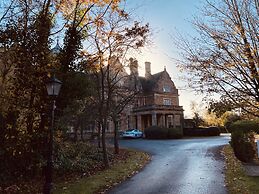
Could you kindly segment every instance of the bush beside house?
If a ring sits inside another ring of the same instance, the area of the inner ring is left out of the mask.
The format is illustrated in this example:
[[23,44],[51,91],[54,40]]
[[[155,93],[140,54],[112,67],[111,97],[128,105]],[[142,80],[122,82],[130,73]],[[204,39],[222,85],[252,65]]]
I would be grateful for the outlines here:
[[178,139],[183,137],[183,130],[180,128],[169,128],[156,126],[152,126],[147,128],[144,130],[145,137],[148,139]]
[[184,136],[219,136],[220,134],[220,129],[217,127],[200,127],[196,128],[184,128],[183,133]]
[[256,157],[257,152],[254,134],[259,132],[259,123],[255,121],[241,120],[239,120],[230,125],[231,133],[231,141],[230,143],[234,151],[235,155],[240,161],[245,162],[249,162],[253,161]]
[[171,139],[179,139],[183,137],[183,130],[180,128],[169,128],[168,131],[168,138]]

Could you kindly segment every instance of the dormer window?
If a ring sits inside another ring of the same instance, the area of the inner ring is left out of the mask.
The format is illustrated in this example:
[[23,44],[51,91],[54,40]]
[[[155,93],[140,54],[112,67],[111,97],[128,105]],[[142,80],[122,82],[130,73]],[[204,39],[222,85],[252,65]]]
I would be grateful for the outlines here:
[[171,92],[171,89],[169,85],[164,85],[163,88],[163,92],[166,92],[167,93]]

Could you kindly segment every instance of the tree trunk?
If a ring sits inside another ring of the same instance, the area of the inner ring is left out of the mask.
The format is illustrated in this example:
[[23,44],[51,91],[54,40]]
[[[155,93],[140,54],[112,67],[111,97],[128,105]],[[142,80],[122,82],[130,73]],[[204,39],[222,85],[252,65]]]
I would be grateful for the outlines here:
[[84,141],[84,131],[81,127],[80,131],[81,137],[81,141]]
[[110,167],[109,166],[109,163],[107,150],[106,143],[106,129],[107,125],[106,120],[102,125],[102,143],[103,157],[103,161],[106,168]]
[[119,149],[118,134],[118,121],[115,119],[113,120],[114,124],[114,152],[115,154],[119,154]]
[[34,134],[33,133],[33,124],[34,120],[33,122],[34,117],[32,112],[33,110],[33,105],[35,97],[35,86],[32,86],[30,97],[29,105],[28,110],[30,110],[30,111],[27,116],[27,120],[26,122],[27,126],[27,130],[30,135]]
[[78,126],[79,128],[78,122],[77,122],[74,129],[74,141],[76,142],[78,139]]
[[98,123],[98,137],[97,135],[98,143],[98,147],[101,148],[101,125],[102,124]]

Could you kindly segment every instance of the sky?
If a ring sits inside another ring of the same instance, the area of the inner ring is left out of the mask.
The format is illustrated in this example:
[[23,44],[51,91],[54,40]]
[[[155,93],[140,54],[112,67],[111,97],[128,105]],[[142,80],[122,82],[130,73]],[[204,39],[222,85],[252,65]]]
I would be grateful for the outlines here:
[[197,95],[192,89],[187,87],[187,83],[181,79],[183,75],[176,66],[175,58],[179,59],[179,52],[174,43],[172,38],[175,34],[180,33],[185,35],[189,34],[193,36],[196,32],[190,21],[192,20],[193,16],[196,16],[200,14],[205,0],[128,0],[127,9],[134,13],[133,14],[135,19],[144,23],[149,23],[152,33],[151,39],[153,43],[146,48],[142,49],[141,53],[134,56],[138,61],[139,67],[139,72],[141,76],[144,76],[144,62],[147,61],[151,62],[151,73],[154,74],[158,72],[163,71],[165,67],[179,91],[179,104],[185,109],[184,114],[187,119],[192,117],[191,103],[194,102],[201,106],[202,102],[202,96]]
[[[176,61],[172,58],[179,58],[178,53],[179,51],[174,44],[172,37],[177,33],[195,35],[196,31],[190,22],[194,16],[200,15],[200,9],[203,7],[205,0],[126,0],[126,9],[133,14],[133,18],[144,23],[149,23],[152,34],[151,38],[152,44],[142,50],[141,54],[137,54],[130,57],[135,57],[139,63],[139,72],[141,76],[144,76],[144,65],[145,61],[151,62],[151,73],[154,74],[158,72],[163,71],[165,67],[179,91],[179,104],[185,109],[184,114],[187,119],[192,117],[191,103],[194,102],[201,106],[202,96],[197,95],[192,89],[187,87],[187,83],[181,79],[183,75],[176,66]],[[6,1],[0,1],[0,9]]]

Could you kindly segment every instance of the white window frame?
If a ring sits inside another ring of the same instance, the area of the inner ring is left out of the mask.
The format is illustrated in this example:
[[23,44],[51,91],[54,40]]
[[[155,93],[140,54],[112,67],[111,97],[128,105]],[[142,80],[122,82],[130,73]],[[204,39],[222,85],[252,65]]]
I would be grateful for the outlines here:
[[172,105],[172,100],[169,98],[164,98],[163,101],[163,105],[170,106]]

